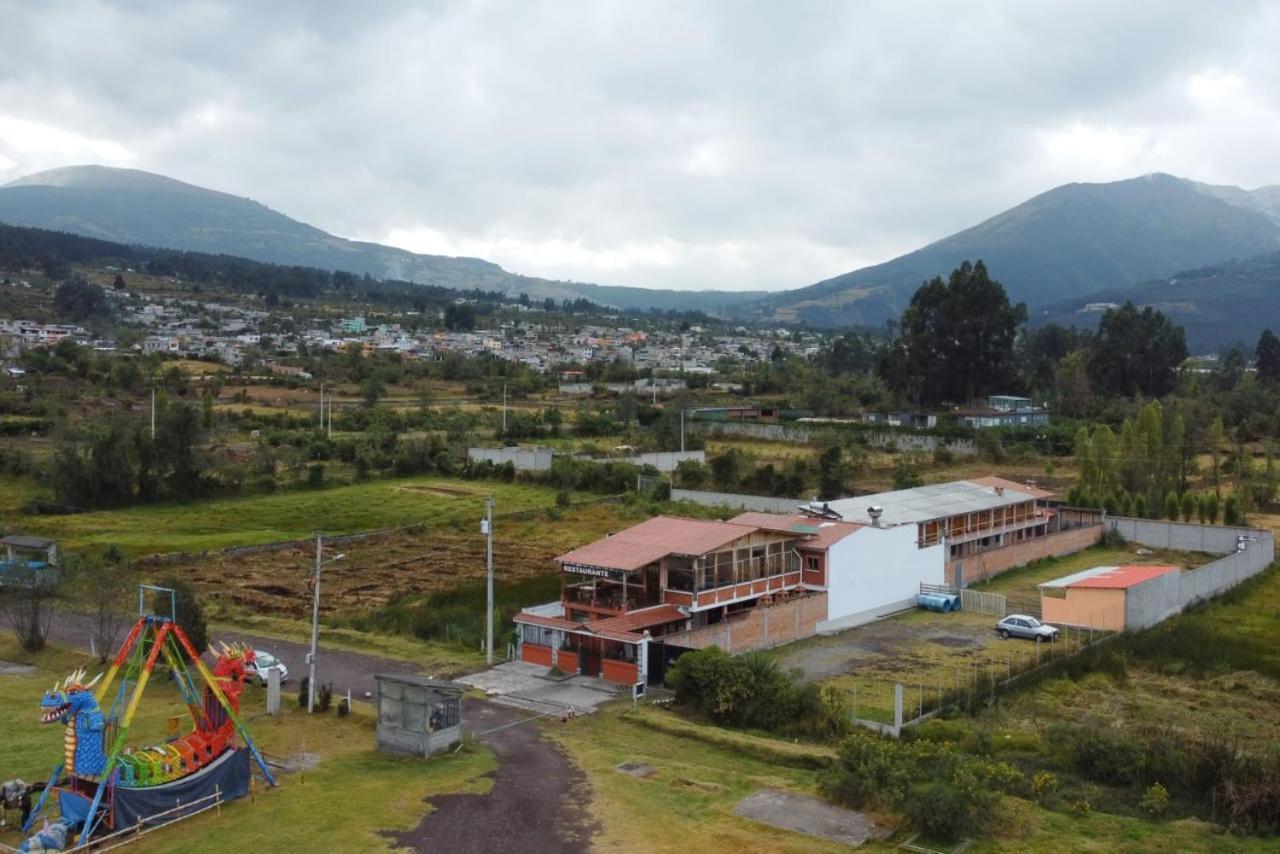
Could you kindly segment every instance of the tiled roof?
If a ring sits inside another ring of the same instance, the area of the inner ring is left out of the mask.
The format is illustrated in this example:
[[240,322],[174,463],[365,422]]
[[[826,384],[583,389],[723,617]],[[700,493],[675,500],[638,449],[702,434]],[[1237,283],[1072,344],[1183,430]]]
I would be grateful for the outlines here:
[[557,557],[556,562],[630,571],[642,567],[670,554],[699,556],[715,550],[729,543],[753,533],[758,528],[726,522],[701,520],[667,516],[658,516]]
[[516,622],[556,629],[575,630],[581,628],[582,624],[560,617],[549,617],[523,611],[518,613],[512,619]]
[[1178,567],[1170,565],[1127,565],[1107,568],[1103,571],[1066,585],[1071,588],[1114,589],[1125,589],[1136,586],[1159,576],[1178,571]]
[[626,613],[618,616],[592,621],[586,624],[587,628],[596,633],[603,631],[638,632],[651,627],[686,619],[689,616],[673,605],[665,604]]
[[798,546],[815,549],[826,549],[847,536],[866,526],[861,524],[849,522],[838,522],[815,518],[799,514],[774,514],[762,512],[747,511],[729,521],[735,524],[749,525],[762,529],[797,534],[803,537]]

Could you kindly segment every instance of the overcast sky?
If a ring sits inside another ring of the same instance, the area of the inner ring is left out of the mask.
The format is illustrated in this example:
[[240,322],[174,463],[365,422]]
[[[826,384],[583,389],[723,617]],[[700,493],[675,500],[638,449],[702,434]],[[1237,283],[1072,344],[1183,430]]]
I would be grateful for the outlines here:
[[650,287],[752,289],[795,287],[889,258],[970,225],[1062,182],[1111,180],[1156,171],[1250,187],[1280,182],[1280,2],[977,2],[549,2],[360,3],[321,12],[324,3],[71,3],[0,1],[0,182],[53,166],[90,163],[136,167],[251,198],[334,233],[430,253],[481,256],[523,274]]

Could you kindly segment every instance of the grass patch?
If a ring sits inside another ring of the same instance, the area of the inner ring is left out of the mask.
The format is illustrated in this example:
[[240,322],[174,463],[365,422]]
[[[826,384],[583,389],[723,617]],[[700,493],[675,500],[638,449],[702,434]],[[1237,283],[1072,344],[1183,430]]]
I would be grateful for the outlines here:
[[[607,852],[682,852],[710,850],[824,854],[848,851],[846,847],[801,834],[774,829],[732,815],[733,806],[759,788],[774,787],[815,795],[817,775],[813,770],[785,766],[753,756],[737,748],[693,738],[673,739],[672,735],[642,723],[638,716],[608,709],[563,727],[550,727],[546,731],[586,773],[591,785],[590,814],[602,823],[602,832],[592,840],[594,849]],[[641,779],[617,772],[616,765],[635,759],[656,768],[656,776]],[[645,711],[643,715],[664,713]]]
[[[486,496],[493,493],[499,513],[554,505],[555,491],[544,487],[425,477],[373,481],[327,489],[176,504],[149,505],[60,516],[20,516],[8,519],[13,528],[56,538],[66,549],[115,544],[132,554],[205,551],[226,547],[307,538],[317,530],[338,534],[416,523],[444,523],[482,518]],[[13,503],[10,496],[0,506]]]
[[[304,751],[319,754],[320,762],[314,770],[280,777],[281,785],[274,789],[257,788],[254,800],[242,799],[224,807],[220,816],[211,812],[144,837],[132,850],[174,852],[257,850],[267,838],[273,849],[386,851],[391,847],[376,831],[387,829],[403,830],[415,826],[427,810],[423,799],[438,792],[487,792],[496,762],[487,749],[473,745],[460,752],[424,760],[386,756],[376,752],[373,709],[365,703],[355,703],[352,715],[342,720],[333,714],[306,716],[286,698],[285,713],[276,719],[264,715],[265,695],[261,688],[247,687],[242,705],[249,729],[262,751],[279,758]],[[35,655],[24,654],[7,636],[0,638],[0,659],[28,663],[39,668],[37,675],[0,677],[0,731],[5,733],[0,778],[45,779],[62,754],[63,727],[39,724],[38,704],[43,692],[75,666],[98,670],[89,657],[74,651],[52,648]],[[162,741],[167,717],[187,714],[177,692],[167,680],[154,679],[149,686],[131,731],[131,743],[140,745]],[[0,834],[0,842],[17,846],[16,833]]]

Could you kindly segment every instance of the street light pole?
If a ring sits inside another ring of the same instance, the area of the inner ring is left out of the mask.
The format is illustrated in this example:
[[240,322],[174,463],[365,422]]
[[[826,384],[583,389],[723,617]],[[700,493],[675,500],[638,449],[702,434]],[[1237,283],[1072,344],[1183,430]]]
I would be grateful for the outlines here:
[[486,663],[492,665],[494,661],[493,647],[494,643],[494,627],[493,623],[494,601],[493,529],[492,521],[494,500],[491,494],[487,500],[487,509],[484,529],[486,536],[487,592],[486,631]]
[[309,668],[307,710],[309,714],[313,712],[316,693],[316,661],[318,641],[318,616],[320,597],[320,585],[322,562],[322,534],[316,534],[316,540],[314,576],[313,581],[313,607],[310,652],[308,658]]
[[320,599],[320,592],[321,570],[325,564],[339,561],[345,558],[345,554],[339,554],[327,561],[322,560],[323,541],[323,535],[317,532],[316,541],[315,562],[313,584],[313,607],[310,652],[307,657],[309,669],[308,676],[308,690],[307,709],[308,713],[313,712],[316,694],[316,666],[318,646],[318,619]]

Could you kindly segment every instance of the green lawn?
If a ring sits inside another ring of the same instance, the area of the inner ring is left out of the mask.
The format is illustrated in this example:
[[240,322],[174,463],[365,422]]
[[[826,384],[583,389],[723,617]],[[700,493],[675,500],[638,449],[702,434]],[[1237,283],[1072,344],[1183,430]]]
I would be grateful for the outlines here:
[[1098,566],[1131,565],[1174,565],[1184,568],[1194,568],[1214,560],[1218,556],[1195,552],[1184,552],[1160,549],[1151,550],[1150,555],[1137,555],[1138,545],[1132,544],[1127,547],[1116,548],[1101,545],[1058,558],[1046,558],[1003,573],[989,580],[975,582],[969,585],[972,589],[1014,595],[1038,596],[1038,584]]
[[216,499],[180,504],[152,505],[58,516],[29,516],[16,511],[32,492],[23,481],[4,481],[0,502],[8,528],[56,538],[65,549],[115,544],[134,554],[205,551],[226,547],[304,538],[318,531],[339,534],[414,523],[477,523],[483,515],[486,495],[494,494],[496,514],[554,505],[555,491],[545,487],[426,477],[374,481],[313,491],[293,491],[270,495]]
[[[376,753],[372,708],[357,701],[353,714],[343,720],[332,714],[307,717],[286,697],[284,715],[274,719],[263,714],[264,691],[252,686],[246,690],[243,707],[248,728],[261,749],[275,758],[302,752],[318,754],[319,766],[302,774],[281,775],[277,789],[256,788],[255,796],[145,836],[132,850],[162,852],[258,851],[268,839],[268,850],[329,851],[391,851],[379,830],[415,827],[427,810],[423,799],[435,793],[487,791],[495,761],[488,749],[471,745],[459,752],[426,759],[398,758]],[[99,669],[87,656],[64,650],[49,650],[34,656],[22,653],[7,634],[0,636],[0,659],[34,664],[39,673],[29,676],[0,676],[0,732],[4,732],[4,747],[0,754],[0,780],[21,777],[29,781],[45,779],[61,755],[63,727],[40,724],[38,706],[42,693],[74,667],[87,666],[91,675]],[[168,680],[152,680],[131,731],[131,743],[143,745],[163,740],[166,717],[187,713]],[[16,833],[0,833],[0,842],[16,847],[19,841]]]

